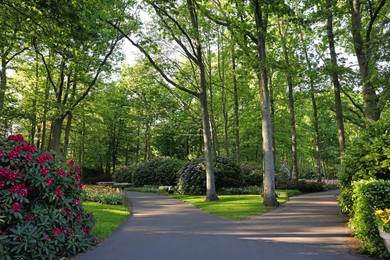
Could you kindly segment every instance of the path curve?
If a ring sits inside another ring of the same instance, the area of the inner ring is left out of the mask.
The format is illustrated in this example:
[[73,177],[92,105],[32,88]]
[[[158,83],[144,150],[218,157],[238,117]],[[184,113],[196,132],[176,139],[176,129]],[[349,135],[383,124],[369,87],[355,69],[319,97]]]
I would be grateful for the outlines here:
[[133,209],[133,214],[112,236],[92,250],[77,256],[76,260],[97,260],[104,259],[129,260],[239,260],[310,259],[371,259],[367,257],[353,254],[353,250],[347,246],[350,235],[346,226],[346,216],[340,215],[336,197],[337,191],[325,192],[308,194],[293,197],[282,206],[271,212],[242,221],[228,221],[206,213],[192,206],[168,197],[151,193],[127,192],[126,196],[130,199]]

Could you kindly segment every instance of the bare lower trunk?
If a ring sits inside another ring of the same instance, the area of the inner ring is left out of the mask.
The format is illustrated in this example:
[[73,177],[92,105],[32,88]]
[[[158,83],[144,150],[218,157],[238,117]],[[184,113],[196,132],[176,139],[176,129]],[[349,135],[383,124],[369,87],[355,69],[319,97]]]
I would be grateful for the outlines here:
[[233,77],[234,97],[234,118],[235,138],[236,160],[238,164],[239,166],[240,164],[240,140],[239,119],[239,112],[238,91],[237,83],[236,68],[236,62],[234,50],[234,46],[233,44],[232,51],[232,61]]
[[6,87],[7,83],[6,73],[7,63],[5,57],[1,57],[1,61],[0,80],[0,116],[4,115],[3,114],[4,104]]
[[72,123],[73,116],[72,112],[70,112],[67,117],[66,125],[65,129],[64,138],[64,144],[62,153],[64,158],[67,158],[68,152],[69,143],[70,137],[70,131]]

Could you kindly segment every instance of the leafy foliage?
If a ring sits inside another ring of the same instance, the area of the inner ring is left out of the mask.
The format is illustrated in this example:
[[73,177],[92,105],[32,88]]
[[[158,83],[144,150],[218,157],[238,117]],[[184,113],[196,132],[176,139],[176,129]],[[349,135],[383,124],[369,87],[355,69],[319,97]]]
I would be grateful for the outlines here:
[[74,160],[69,160],[67,165],[64,165],[62,158],[53,153],[47,153],[41,154],[36,151],[35,145],[27,143],[21,135],[11,135],[5,140],[0,140],[0,220],[0,259],[30,259],[34,258],[51,259],[58,257],[70,256],[86,250],[95,243],[95,239],[91,232],[94,221],[92,215],[84,211],[80,198],[83,193],[79,166],[74,166]]
[[388,208],[390,205],[390,181],[361,180],[353,185],[352,202],[353,200],[352,215],[350,220],[350,224],[354,231],[355,236],[360,239],[360,245],[362,250],[371,254],[372,255],[378,255],[384,258],[388,255],[382,239],[378,233],[378,226],[376,220],[375,211],[379,209]]
[[390,122],[380,121],[371,123],[367,128],[363,130],[361,135],[353,141],[353,143],[346,151],[344,159],[344,168],[340,175],[340,183],[343,190],[341,196],[340,203],[344,212],[348,212],[352,209],[351,186],[354,181],[374,179],[375,180],[381,179],[386,180],[390,180]]
[[[205,162],[204,157],[199,157],[194,159],[188,163],[179,171],[180,177],[178,187],[178,192],[182,194],[193,195],[204,195],[206,192],[206,185]],[[229,158],[217,157],[214,164],[215,183],[217,192],[223,188],[228,188],[241,187],[243,183],[243,178],[240,167],[233,161]]]
[[166,157],[157,157],[147,161],[143,162],[134,167],[133,176],[132,180],[127,180],[127,182],[132,182],[136,187],[140,187],[146,185],[160,185],[176,186],[178,179],[178,172],[184,163],[180,160],[172,158]]

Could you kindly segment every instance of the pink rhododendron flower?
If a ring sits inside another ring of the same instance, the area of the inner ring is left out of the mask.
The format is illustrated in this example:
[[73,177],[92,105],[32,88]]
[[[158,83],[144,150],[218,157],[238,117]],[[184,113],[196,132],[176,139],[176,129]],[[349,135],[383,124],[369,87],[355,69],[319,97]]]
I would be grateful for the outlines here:
[[79,172],[81,169],[81,167],[79,166],[75,166],[74,169],[75,172]]
[[39,164],[43,164],[45,161],[44,157],[43,156],[39,156],[36,158],[36,162]]
[[0,181],[0,189],[4,188],[6,184],[5,181]]
[[63,232],[62,231],[60,228],[56,227],[53,231],[53,232],[55,235],[59,235]]
[[57,189],[54,193],[59,197],[62,197],[63,195],[62,190],[61,189]]
[[2,150],[0,150],[0,157],[3,157],[4,154]]
[[81,178],[81,177],[78,173],[76,176],[75,174],[75,179],[78,180],[82,179]]
[[18,194],[22,197],[27,197],[28,193],[28,190],[25,188],[21,189],[18,191]]
[[32,158],[32,156],[30,154],[26,156],[25,161],[27,162],[31,162]]
[[8,140],[12,141],[23,142],[24,140],[23,136],[20,134],[16,134],[18,135],[12,135],[8,136]]
[[80,222],[81,218],[80,219],[80,215],[78,215],[74,217],[73,221],[76,222]]
[[71,165],[75,164],[74,163],[74,160],[70,159],[69,161],[68,159],[68,164]]
[[21,208],[21,206],[19,202],[15,202],[11,205],[13,207],[11,208],[15,211],[13,212],[19,212]]
[[45,181],[49,186],[52,184],[53,184],[53,179],[51,178],[46,178]]
[[27,221],[25,222],[30,221],[34,219],[34,215],[33,214],[29,214],[26,218],[25,221]]
[[41,167],[40,172],[42,176],[46,176],[48,173],[48,169],[46,168],[42,168]]
[[8,157],[11,161],[15,160],[18,156],[18,153],[16,151],[12,150],[12,151],[8,153]]
[[30,152],[31,153],[36,151],[36,146],[33,144],[29,144],[25,146],[24,145],[24,149],[26,152]]
[[58,172],[59,177],[60,176],[64,176],[66,172],[65,171],[64,169],[59,169]]
[[75,199],[74,202],[75,205],[80,205],[80,203],[81,203],[79,199]]

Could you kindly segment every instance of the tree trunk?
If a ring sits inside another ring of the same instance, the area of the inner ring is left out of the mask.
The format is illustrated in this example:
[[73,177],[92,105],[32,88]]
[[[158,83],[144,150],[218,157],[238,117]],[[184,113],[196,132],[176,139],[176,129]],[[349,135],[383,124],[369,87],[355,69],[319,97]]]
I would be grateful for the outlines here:
[[64,140],[63,151],[62,151],[64,159],[65,158],[67,158],[68,152],[69,143],[70,137],[70,131],[72,123],[73,115],[73,114],[71,111],[69,114],[68,112],[67,118],[65,130],[64,136]]
[[[229,150],[228,131],[228,114],[226,108],[226,103],[225,82],[225,61],[223,53],[223,47],[224,49],[223,40],[223,34],[221,38],[221,32],[217,32],[219,33],[218,45],[218,51],[217,55],[218,59],[218,75],[221,82],[221,92],[222,106],[222,110],[224,125],[224,144],[226,157],[230,158]],[[222,42],[220,46],[219,42]]]
[[57,118],[52,122],[51,131],[51,136],[49,144],[49,150],[56,151],[60,151],[60,142],[62,127],[62,126],[64,118],[63,116]]
[[213,161],[211,147],[211,139],[210,122],[208,109],[207,94],[207,87],[205,66],[204,66],[202,49],[201,44],[199,33],[198,19],[195,8],[195,4],[193,0],[187,0],[187,5],[189,9],[190,14],[192,27],[194,34],[194,42],[195,50],[197,58],[197,64],[200,82],[200,90],[199,97],[202,114],[202,123],[203,133],[204,149],[206,168],[206,184],[207,192],[205,201],[214,201],[219,199],[216,193],[215,187],[215,183],[213,169]]
[[232,60],[233,80],[233,85],[234,105],[234,122],[235,142],[235,151],[237,164],[240,165],[240,139],[239,118],[239,102],[237,81],[236,68],[235,46],[234,41],[234,36],[232,35],[233,42],[232,47]]
[[336,113],[336,117],[338,129],[338,137],[340,156],[342,158],[344,154],[345,148],[345,133],[343,119],[343,115],[341,97],[341,86],[339,80],[338,71],[337,56],[335,48],[335,43],[333,31],[333,27],[332,0],[326,0],[328,14],[327,23],[327,33],[330,53],[331,59],[331,76],[334,89],[335,99]]
[[0,116],[2,116],[4,115],[3,111],[4,107],[5,96],[7,81],[6,69],[7,67],[7,62],[6,58],[2,56],[1,58],[1,62],[0,79]]
[[369,65],[371,57],[370,52],[370,35],[371,31],[370,26],[372,26],[377,16],[373,14],[378,14],[380,10],[384,5],[386,1],[382,0],[375,12],[372,9],[372,4],[370,7],[370,11],[371,15],[366,35],[366,39],[364,40],[361,33],[362,32],[361,17],[361,11],[360,0],[350,0],[351,15],[352,25],[352,36],[353,43],[359,66],[360,76],[363,88],[363,98],[365,111],[365,115],[366,119],[370,120],[375,121],[379,120],[380,116],[380,111],[378,107],[378,101],[379,99],[376,93],[374,85],[371,78],[371,74]]
[[317,105],[315,97],[315,90],[314,81],[312,73],[313,73],[311,63],[308,54],[306,44],[304,41],[302,34],[301,35],[301,40],[303,44],[303,48],[306,62],[309,72],[310,88],[310,95],[312,103],[313,111],[314,126],[315,136],[316,156],[316,160],[317,180],[319,183],[322,179],[322,170],[321,157],[321,153],[319,135],[319,131],[318,114]]
[[292,143],[291,147],[292,155],[292,180],[298,180],[298,170],[297,147],[296,127],[295,118],[294,98],[293,87],[293,79],[290,70],[289,55],[286,43],[285,42],[285,37],[282,32],[280,22],[278,25],[280,37],[281,37],[283,43],[282,46],[285,59],[285,64],[287,68],[286,74],[288,89],[289,104],[290,114],[290,119],[291,137]]
[[262,140],[264,167],[263,190],[264,205],[269,206],[277,206],[278,204],[276,198],[275,187],[274,164],[272,146],[272,126],[270,114],[270,102],[268,86],[267,71],[265,66],[266,62],[266,44],[267,18],[264,18],[263,15],[259,0],[253,0],[254,14],[256,24],[257,54],[258,67],[257,76],[259,82],[262,120]]

